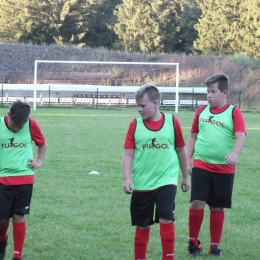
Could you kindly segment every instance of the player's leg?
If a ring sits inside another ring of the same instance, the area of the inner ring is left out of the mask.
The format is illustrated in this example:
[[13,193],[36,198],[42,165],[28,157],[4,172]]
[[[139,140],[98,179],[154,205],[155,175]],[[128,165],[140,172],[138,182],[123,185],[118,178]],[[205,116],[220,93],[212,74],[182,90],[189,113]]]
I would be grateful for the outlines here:
[[167,185],[157,189],[156,202],[156,209],[155,222],[160,224],[160,233],[162,249],[162,260],[174,260],[174,254],[175,232],[174,219],[175,203],[175,199],[177,187],[174,185]]
[[13,207],[12,207],[13,229],[13,234],[14,246],[13,259],[22,259],[22,256],[24,244],[26,233],[26,224],[24,216],[25,214],[29,214],[30,209],[30,205],[32,194],[33,186],[34,185],[30,184],[29,185],[25,185],[15,186],[17,187],[14,199]]
[[189,243],[188,250],[191,257],[195,257],[199,255],[203,248],[201,243],[199,240],[199,234],[203,220],[204,216],[204,208],[208,199],[211,183],[212,182],[210,174],[206,171],[198,168],[193,168],[191,178],[191,195],[188,225],[189,223]]
[[8,238],[7,232],[9,225],[9,219],[1,219],[0,222],[0,260],[4,259],[5,255],[6,249]]
[[154,205],[154,191],[150,192],[141,192],[133,191],[131,199],[131,204],[130,209],[131,213],[132,225],[136,226],[136,230],[134,240],[134,254],[135,260],[145,260],[146,258],[147,248],[149,239],[150,231],[150,226],[154,223],[153,219]]
[[234,179],[234,174],[218,174],[212,173],[213,185],[211,191],[211,203],[209,204],[210,210],[210,246],[209,250],[210,254],[215,256],[222,257],[221,249],[220,251],[219,247],[223,231],[225,215],[224,208],[231,208],[231,201]]
[[1,199],[0,208],[0,260],[4,259],[5,255],[8,238],[7,232],[9,227],[9,221],[11,214],[10,210],[11,208],[12,201],[13,195],[13,188],[14,187],[1,184],[0,185],[0,201]]

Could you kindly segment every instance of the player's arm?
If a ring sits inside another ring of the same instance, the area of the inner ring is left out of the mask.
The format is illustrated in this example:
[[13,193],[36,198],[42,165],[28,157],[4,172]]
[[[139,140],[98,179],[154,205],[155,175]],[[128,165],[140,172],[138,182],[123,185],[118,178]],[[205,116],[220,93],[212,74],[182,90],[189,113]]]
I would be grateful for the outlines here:
[[245,121],[241,112],[236,106],[233,111],[233,118],[234,128],[235,142],[232,150],[225,158],[228,165],[235,165],[237,161],[237,157],[243,146],[245,139],[246,134],[246,130]]
[[181,188],[183,192],[185,192],[189,190],[190,186],[189,175],[188,173],[187,158],[185,147],[185,143],[182,132],[182,129],[178,119],[175,116],[173,117],[174,123],[175,141],[174,148],[176,152],[178,159],[180,168],[182,173],[182,177]]
[[187,162],[189,170],[190,175],[192,172],[189,167],[193,167],[193,159],[194,149],[197,138],[197,137],[199,130],[199,116],[202,111],[205,107],[206,106],[202,106],[198,108],[193,119],[190,135],[187,142]]
[[187,146],[187,158],[188,162],[191,162],[187,164],[190,166],[194,166],[192,164],[192,158],[194,153],[194,149],[197,138],[198,133],[190,133],[190,135],[188,139]]
[[235,135],[235,142],[234,146],[232,150],[225,158],[226,160],[228,165],[235,165],[237,161],[237,157],[243,146],[245,138],[245,133],[243,132],[236,132]]
[[29,159],[28,162],[28,167],[32,169],[36,169],[40,167],[42,164],[45,157],[47,148],[47,144],[45,139],[39,126],[35,120],[31,119],[30,120],[30,129],[33,141],[38,148],[37,151],[37,156],[34,160],[34,158]]
[[28,167],[32,169],[36,169],[40,167],[42,164],[46,154],[47,146],[46,141],[43,145],[38,147],[37,153],[37,157],[36,159],[32,159],[28,160]]
[[130,194],[132,193],[132,189],[131,174],[132,164],[133,158],[135,151],[134,149],[125,149],[123,157],[123,169],[124,187],[124,191],[126,194]]
[[175,149],[178,159],[183,179],[182,177],[181,188],[183,192],[185,192],[189,190],[190,186],[189,176],[188,171],[187,159],[185,147],[175,147]]

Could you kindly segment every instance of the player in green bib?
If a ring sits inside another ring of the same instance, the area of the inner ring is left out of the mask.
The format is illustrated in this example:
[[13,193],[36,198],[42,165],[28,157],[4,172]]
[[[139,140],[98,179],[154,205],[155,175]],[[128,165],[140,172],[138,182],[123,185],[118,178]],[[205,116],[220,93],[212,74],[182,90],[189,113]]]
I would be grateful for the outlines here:
[[177,118],[173,115],[161,113],[159,109],[161,101],[161,96],[159,90],[152,84],[146,84],[139,89],[135,95],[138,111],[141,116],[130,123],[126,137],[124,147],[125,150],[123,158],[124,186],[124,190],[126,194],[132,194],[130,207],[132,224],[136,229],[134,240],[134,260],[145,260],[151,225],[155,223],[160,223],[160,234],[162,249],[162,260],[174,260],[174,248],[175,234],[174,221],[175,199],[179,169],[181,169],[183,177],[181,184],[181,188],[184,192],[188,191],[190,186],[186,156],[185,145],[180,124]]
[[222,253],[219,247],[223,230],[224,218],[224,208],[231,208],[231,202],[235,168],[237,157],[243,145],[246,132],[244,119],[240,110],[226,102],[229,89],[228,83],[230,79],[224,74],[217,73],[206,79],[207,95],[209,105],[199,107],[194,117],[187,147],[188,166],[191,166],[191,202],[189,212],[189,244],[188,249],[191,257],[197,257],[203,249],[202,245],[198,238],[204,215],[204,208],[207,203],[210,210],[210,238],[209,255],[215,257],[223,257]]
[[[2,117],[0,119],[0,206],[0,260],[4,260],[8,237],[7,233],[10,219],[12,219],[13,233],[13,260],[21,260],[26,232],[26,224],[24,215],[29,213],[34,180],[34,170],[40,167],[44,159],[46,151],[46,141],[38,125],[35,120],[29,118],[30,112],[30,104],[17,100],[11,104],[8,116]],[[38,148],[37,157],[33,159],[33,149],[32,142],[34,142]]]

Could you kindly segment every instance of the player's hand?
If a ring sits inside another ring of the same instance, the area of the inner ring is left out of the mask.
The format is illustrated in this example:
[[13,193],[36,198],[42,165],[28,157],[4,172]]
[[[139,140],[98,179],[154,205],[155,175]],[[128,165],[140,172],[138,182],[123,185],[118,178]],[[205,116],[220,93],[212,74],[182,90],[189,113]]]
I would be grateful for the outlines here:
[[132,192],[132,182],[129,180],[125,180],[124,183],[124,192],[127,194],[131,194]]
[[228,165],[235,165],[237,161],[237,154],[233,152],[232,152],[226,156],[225,159]]
[[29,159],[27,165],[29,168],[33,170],[39,168],[41,166],[42,162],[41,160],[37,159]]
[[189,159],[191,160],[188,160],[188,172],[190,176],[192,173],[193,163],[193,159]]
[[189,177],[185,177],[185,179],[184,177],[181,183],[181,188],[183,192],[187,192],[190,188],[190,182]]

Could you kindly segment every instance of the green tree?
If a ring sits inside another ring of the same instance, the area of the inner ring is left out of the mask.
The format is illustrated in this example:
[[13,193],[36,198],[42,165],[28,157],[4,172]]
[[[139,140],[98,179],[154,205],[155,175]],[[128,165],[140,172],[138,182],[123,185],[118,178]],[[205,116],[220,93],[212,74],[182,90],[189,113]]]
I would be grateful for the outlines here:
[[199,1],[198,4],[202,14],[198,22],[195,26],[195,28],[198,32],[198,37],[194,43],[194,53],[201,54],[199,53],[208,54],[212,53],[219,54],[226,54],[243,53],[252,56],[257,56],[259,52],[259,7],[260,3],[259,0],[231,0],[227,1],[215,0],[208,0],[206,1]]
[[151,1],[145,0],[139,0],[135,1],[131,0],[123,0],[123,3],[116,6],[114,13],[117,17],[118,21],[113,28],[125,49],[128,51],[147,52],[169,52],[174,50],[176,45],[179,41],[178,34],[179,29],[177,24],[177,20],[179,16],[179,6],[177,2],[173,0],[155,0]]
[[5,40],[7,41],[14,42],[19,41],[21,36],[23,33],[23,25],[26,21],[27,10],[26,6],[27,4],[27,0],[1,0],[0,5],[0,37]]
[[27,26],[25,35],[23,38],[24,41],[30,41],[39,44],[43,42],[49,44],[53,43],[62,44],[77,44],[82,43],[82,40],[87,30],[88,26],[88,12],[89,2],[85,0],[59,0],[55,1],[49,0],[30,0],[28,8],[30,16],[30,21]]
[[88,30],[89,24],[89,8],[90,4],[85,0],[72,0],[70,1],[65,1],[62,11],[61,16],[60,14],[61,25],[59,29],[60,34],[58,39],[54,38],[56,42],[60,41],[62,43],[68,43],[85,45],[84,38]]
[[179,20],[181,16],[181,9],[178,1],[170,0],[166,0],[162,1],[152,1],[151,3],[153,12],[155,13],[155,20],[158,21],[159,29],[159,34],[161,38],[161,43],[157,51],[162,52],[172,52],[176,51],[180,48],[181,44]]
[[259,14],[260,8],[260,0],[246,0],[241,3],[240,8],[240,15],[241,13],[240,21],[239,40],[236,45],[236,47],[242,50],[240,51],[250,56],[260,58],[260,18]]
[[202,53],[206,54],[213,53],[231,53],[232,51],[231,41],[236,37],[232,32],[237,27],[238,13],[238,1],[236,0],[222,1],[224,0],[208,0],[206,1],[199,1],[198,4],[201,11],[201,17],[195,27],[198,32],[198,37],[194,43],[194,51],[198,53]]
[[181,16],[178,22],[179,23],[180,33],[179,31],[180,42],[179,46],[177,48],[179,51],[187,53],[191,53],[193,48],[193,43],[197,38],[199,33],[195,30],[194,25],[198,23],[198,20],[201,14],[201,10],[198,8],[197,1],[195,0],[182,0],[180,1],[181,11]]
[[159,45],[161,41],[161,37],[157,35],[159,31],[159,24],[152,19],[152,13],[151,8],[150,1],[144,0],[123,0],[123,4],[117,5],[114,13],[118,19],[118,23],[115,24],[114,29],[115,32],[122,41],[123,46],[124,46],[126,51],[136,51],[149,52]]
[[84,40],[88,46],[95,47],[99,46],[103,46],[108,48],[112,48],[113,44],[117,37],[114,31],[110,29],[110,25],[114,25],[117,21],[117,17],[113,13],[115,6],[119,4],[122,0],[96,0],[91,6],[89,10],[89,18],[90,24],[89,22],[88,30],[84,38]]

